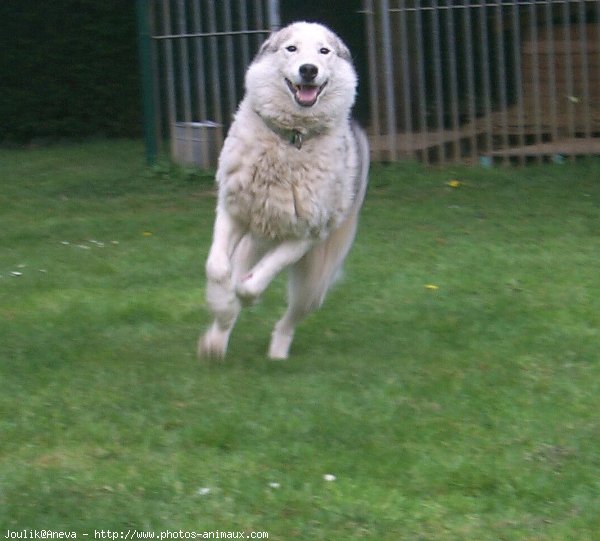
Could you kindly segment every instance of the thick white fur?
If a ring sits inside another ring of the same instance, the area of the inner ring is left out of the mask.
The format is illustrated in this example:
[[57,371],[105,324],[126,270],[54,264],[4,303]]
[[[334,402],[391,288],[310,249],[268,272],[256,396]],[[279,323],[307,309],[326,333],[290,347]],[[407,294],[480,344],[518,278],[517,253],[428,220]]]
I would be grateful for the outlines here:
[[[200,357],[224,358],[230,334],[243,304],[257,299],[279,272],[289,268],[288,309],[274,328],[268,354],[273,359],[287,359],[297,323],[320,305],[338,273],[354,239],[359,211],[365,194],[368,170],[368,145],[364,133],[350,121],[350,111],[354,102],[357,80],[348,49],[334,33],[319,24],[299,22],[270,35],[246,73],[246,94],[239,107],[220,156],[217,178],[219,190],[212,244],[206,264],[206,298],[215,320],[198,342]],[[325,85],[313,106],[302,106],[295,99],[286,79],[297,85],[303,83],[299,67],[308,64],[319,68],[314,85]]]

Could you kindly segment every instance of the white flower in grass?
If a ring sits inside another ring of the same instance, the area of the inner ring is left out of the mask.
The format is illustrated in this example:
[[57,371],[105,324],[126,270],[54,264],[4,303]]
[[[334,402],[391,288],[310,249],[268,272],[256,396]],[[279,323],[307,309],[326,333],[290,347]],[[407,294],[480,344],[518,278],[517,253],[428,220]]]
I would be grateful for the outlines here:
[[208,495],[211,491],[212,490],[208,487],[202,487],[197,490],[197,495],[200,496],[204,496]]
[[328,473],[323,475],[323,479],[328,482],[332,482],[336,480],[336,476]]
[[281,488],[281,484],[277,482],[270,482],[269,485],[269,487],[273,489],[277,489]]

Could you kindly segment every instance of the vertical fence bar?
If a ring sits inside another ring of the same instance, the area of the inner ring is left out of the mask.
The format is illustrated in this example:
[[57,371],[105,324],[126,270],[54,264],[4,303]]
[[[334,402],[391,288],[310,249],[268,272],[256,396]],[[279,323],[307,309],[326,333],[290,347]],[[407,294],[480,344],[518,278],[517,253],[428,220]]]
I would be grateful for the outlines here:
[[272,32],[281,29],[281,20],[280,11],[279,0],[268,0],[268,7],[267,5],[268,13],[268,22],[269,28]]
[[[594,60],[594,64],[595,68],[594,73],[594,80],[597,81],[597,78],[600,77],[600,1],[596,2],[596,6],[595,19],[597,27],[596,31],[597,37],[596,52]],[[595,132],[598,132],[600,129],[600,119],[596,118],[593,127]],[[596,81],[595,84],[599,84]]]
[[412,158],[416,158],[416,153],[414,149],[410,150],[410,145],[414,137],[412,114],[411,85],[409,48],[408,43],[408,31],[406,5],[405,0],[399,0],[398,23],[400,35],[400,56],[402,79],[403,113],[404,126],[403,143],[406,147],[406,152],[410,152]]
[[142,102],[143,114],[143,129],[147,164],[152,166],[155,165],[157,156],[157,139],[155,107],[156,101],[155,89],[152,71],[152,48],[150,26],[150,13],[148,0],[137,0],[136,5],[140,73],[141,79]]
[[[596,47],[594,60],[593,61],[594,68],[593,75],[594,84],[597,85],[600,83],[597,80],[600,75],[600,1],[596,3],[595,19],[596,25],[597,42],[595,46]],[[600,130],[600,119],[596,117],[594,119],[593,129],[596,135]],[[599,111],[596,104],[595,111]]]
[[396,110],[394,88],[394,75],[392,51],[392,41],[390,19],[390,12],[388,0],[380,0],[381,4],[380,10],[380,21],[381,29],[383,62],[382,71],[384,82],[385,116],[385,127],[387,138],[387,145],[388,159],[392,161],[397,161],[396,120]]
[[[207,102],[205,89],[207,88],[205,58],[205,53],[203,43],[203,39],[195,36],[194,41],[195,62],[196,70],[196,85],[198,109],[198,114],[197,118],[200,122],[209,119]],[[198,34],[202,33],[203,29],[200,5],[200,0],[193,0],[192,7],[192,28],[194,33]]]
[[222,11],[223,29],[226,34],[224,39],[225,43],[225,53],[224,57],[225,67],[220,71],[227,73],[226,82],[228,105],[227,111],[228,117],[232,117],[237,106],[238,99],[236,93],[236,69],[234,57],[234,49],[233,38],[231,34],[233,29],[232,25],[231,0],[221,0],[221,5]]
[[[219,51],[218,38],[212,34],[208,39],[210,70],[210,79],[212,87],[212,110],[214,121],[219,125],[215,131],[218,147],[222,146],[223,140],[223,131],[222,127],[223,121],[223,110],[221,84],[219,69]],[[208,19],[208,33],[213,34],[217,33],[217,24],[215,6],[213,1],[207,2],[208,7],[207,11]]]
[[444,104],[442,82],[442,74],[441,51],[439,15],[439,8],[437,0],[433,0],[431,15],[431,20],[433,44],[434,83],[435,104],[436,118],[437,144],[440,164],[445,164],[446,160],[444,124]]
[[373,0],[363,0],[363,8],[366,18],[366,22],[365,26],[366,30],[367,54],[368,62],[369,86],[369,100],[371,131],[372,137],[374,137],[377,144],[371,146],[371,151],[373,154],[373,158],[378,160],[382,159],[381,144],[381,131],[380,120],[379,97],[378,65],[376,53],[376,42],[375,17]]
[[[254,0],[254,17],[256,28],[264,28],[264,13],[262,0]],[[260,35],[256,34],[255,37],[255,41],[256,49],[258,50],[262,42],[262,39]]]
[[479,20],[480,42],[481,51],[480,70],[482,74],[483,84],[483,106],[485,122],[485,130],[486,152],[490,152],[493,150],[492,133],[492,121],[491,116],[492,112],[491,97],[491,86],[489,66],[490,62],[489,47],[488,31],[487,10],[484,2],[479,9]]
[[[248,30],[248,21],[247,0],[238,0],[238,18],[240,30],[243,32]],[[244,67],[248,66],[250,62],[250,51],[249,38],[248,34],[242,34],[240,37],[242,62]]]
[[476,118],[476,105],[475,98],[476,94],[475,81],[475,64],[473,46],[473,29],[471,13],[473,9],[467,5],[462,10],[462,25],[464,36],[464,53],[466,70],[466,74],[468,122],[470,155],[473,162],[477,160],[479,153],[478,130],[478,122]]
[[[207,101],[207,88],[205,54],[203,38],[196,37],[193,38],[195,57],[195,68],[196,77],[195,81],[197,106],[197,115],[196,119],[201,122],[209,120],[208,106]],[[200,8],[200,0],[193,0],[192,7],[192,26],[193,32],[197,34],[202,33],[203,28],[202,21],[202,14]],[[200,136],[199,139],[199,151],[202,158],[206,157],[206,162],[208,162],[210,154],[210,148],[208,138]]]
[[[537,7],[532,2],[529,6],[531,57],[532,61],[533,81],[533,114],[534,136],[534,142],[536,145],[541,143],[542,137],[540,95],[540,77],[539,54],[539,40],[537,14]],[[535,151],[535,159],[538,163],[542,161],[542,155],[539,151]]]
[[497,5],[495,13],[496,53],[498,57],[496,62],[498,83],[500,109],[502,121],[501,146],[504,151],[503,156],[503,162],[508,163],[510,158],[507,152],[509,145],[509,138],[508,134],[509,130],[507,104],[506,71],[505,55],[504,48],[504,34],[503,9],[502,5]]
[[520,8],[517,0],[513,0],[512,8],[512,24],[513,40],[512,49],[513,53],[514,73],[516,96],[517,120],[517,137],[518,147],[521,151],[518,154],[519,163],[524,166],[526,159],[524,149],[525,145],[524,126],[524,110],[523,71],[520,20]]
[[[574,138],[576,133],[575,126],[575,109],[576,97],[574,96],[573,81],[574,79],[573,74],[571,37],[570,26],[570,9],[569,2],[563,2],[562,16],[563,36],[562,44],[564,49],[566,84],[566,94],[563,98],[566,102],[568,130],[568,134],[570,138]],[[569,158],[575,158],[571,153]]]
[[552,3],[548,0],[545,1],[545,32],[546,36],[545,41],[547,66],[546,64],[547,74],[546,81],[548,85],[548,96],[550,132],[550,140],[555,142],[558,138],[557,99],[556,80],[556,61],[555,46],[554,27],[552,9]]
[[[171,156],[175,155],[176,145],[176,137],[177,105],[173,53],[172,39],[168,38],[164,41],[164,60],[167,74],[166,81],[167,113],[167,120],[169,128],[169,137],[171,149]],[[168,0],[162,0],[163,35],[171,35],[171,23],[170,6]]]
[[158,42],[154,37],[158,32],[158,23],[159,17],[157,11],[156,0],[149,0],[149,26],[151,46],[151,56],[152,62],[151,66],[154,91],[154,127],[157,144],[157,155],[163,152],[163,145],[164,123],[162,107],[161,74],[159,67],[160,63],[160,50]]
[[420,0],[415,0],[415,30],[417,38],[417,81],[419,108],[419,136],[417,141],[422,149],[422,158],[425,163],[429,163],[428,139],[429,135],[428,130],[427,119],[426,84],[424,50],[422,12]]
[[[189,54],[187,38],[180,38],[178,42],[180,78],[177,85],[181,90],[183,111],[184,129],[185,134],[184,141],[185,155],[187,163],[193,163],[194,159],[194,134],[192,126],[191,93],[191,89],[189,69]],[[187,33],[186,8],[184,0],[178,0],[176,5],[177,15],[177,30],[180,36]]]
[[446,0],[446,22],[447,56],[450,90],[450,106],[451,120],[452,142],[451,160],[456,163],[461,158],[461,142],[462,138],[459,128],[459,116],[457,66],[456,50],[455,27],[454,21],[455,9],[452,5],[451,0]]
[[583,107],[583,121],[584,136],[588,141],[591,137],[590,93],[589,82],[588,44],[585,5],[584,0],[578,0],[578,18],[579,36],[580,54],[581,58],[582,94],[581,102]]

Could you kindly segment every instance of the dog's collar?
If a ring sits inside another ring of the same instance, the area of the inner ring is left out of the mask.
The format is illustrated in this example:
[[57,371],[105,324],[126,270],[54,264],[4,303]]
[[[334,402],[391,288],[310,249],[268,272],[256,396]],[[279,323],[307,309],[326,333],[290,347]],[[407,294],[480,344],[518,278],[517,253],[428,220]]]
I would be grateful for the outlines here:
[[269,121],[268,119],[261,117],[266,126],[274,133],[294,147],[299,150],[301,150],[305,141],[319,135],[322,132],[316,131],[309,131],[305,129],[303,130],[292,128],[287,128],[281,127]]
[[312,133],[306,132],[296,129],[289,129],[281,128],[274,126],[270,123],[266,123],[269,128],[282,139],[286,141],[291,145],[293,145],[296,149],[301,150],[303,145],[306,140],[311,138],[317,135],[317,133]]
[[325,132],[319,131],[306,131],[295,129],[285,129],[277,128],[269,124],[267,124],[271,130],[296,148],[296,149],[301,150],[305,141],[311,139],[320,135]]

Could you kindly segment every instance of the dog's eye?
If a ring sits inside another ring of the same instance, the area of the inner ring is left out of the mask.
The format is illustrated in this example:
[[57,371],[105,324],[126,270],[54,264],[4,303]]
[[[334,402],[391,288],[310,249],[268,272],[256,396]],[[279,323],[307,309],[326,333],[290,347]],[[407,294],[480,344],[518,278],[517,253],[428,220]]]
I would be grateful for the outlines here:
[[321,48],[319,52],[320,52],[320,53],[325,55],[330,53],[330,49],[324,47],[322,48]]
[[287,46],[286,49],[289,52],[293,52],[297,51],[297,47],[293,45],[289,45],[291,46]]

